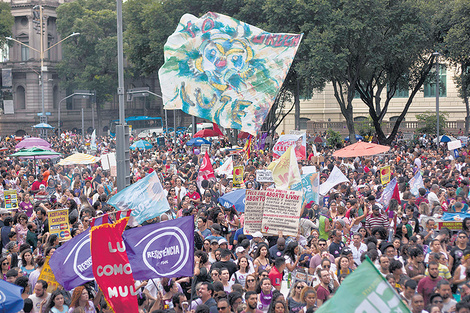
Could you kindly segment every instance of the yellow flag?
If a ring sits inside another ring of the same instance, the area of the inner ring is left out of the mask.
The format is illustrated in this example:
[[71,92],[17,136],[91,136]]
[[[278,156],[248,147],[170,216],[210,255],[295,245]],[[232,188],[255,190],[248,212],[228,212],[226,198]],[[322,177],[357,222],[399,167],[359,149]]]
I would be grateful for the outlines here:
[[274,181],[277,189],[283,189],[287,190],[292,184],[297,183],[301,181],[300,173],[298,168],[297,159],[292,145],[284,152],[278,160],[274,161],[268,166],[268,170],[272,171]]

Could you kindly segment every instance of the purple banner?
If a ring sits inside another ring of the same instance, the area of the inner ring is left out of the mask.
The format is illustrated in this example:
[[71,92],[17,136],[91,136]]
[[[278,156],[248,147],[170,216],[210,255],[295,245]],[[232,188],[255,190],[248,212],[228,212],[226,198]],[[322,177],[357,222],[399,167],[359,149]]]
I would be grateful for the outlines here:
[[144,280],[153,278],[166,277],[193,276],[194,256],[194,220],[193,216],[188,216],[160,223],[148,225],[127,230],[123,233],[123,237],[130,265],[133,273],[134,279],[139,280]]
[[268,132],[266,132],[262,134],[258,141],[258,143],[256,149],[257,150],[264,150],[266,139],[268,134],[266,133]]
[[[65,290],[71,290],[74,288],[94,279],[90,246],[90,226],[88,229],[65,243],[55,251],[49,262],[49,264],[54,274],[57,281],[63,286]],[[103,224],[103,217],[99,217],[95,219],[94,225],[97,226]],[[112,222],[109,218],[107,222]]]
[[94,279],[91,257],[90,244],[90,227],[86,231],[68,241],[56,250],[50,260],[49,263],[57,281],[63,286],[65,290],[70,290],[85,283]]

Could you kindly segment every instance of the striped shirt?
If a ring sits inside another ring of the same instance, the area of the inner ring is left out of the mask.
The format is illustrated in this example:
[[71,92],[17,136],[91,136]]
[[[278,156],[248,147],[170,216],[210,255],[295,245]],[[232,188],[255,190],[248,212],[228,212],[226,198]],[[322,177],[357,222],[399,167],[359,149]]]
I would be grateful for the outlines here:
[[387,229],[389,227],[389,223],[387,218],[386,216],[381,214],[378,217],[372,214],[366,217],[366,222],[365,226],[367,229],[371,229],[375,227],[383,227]]

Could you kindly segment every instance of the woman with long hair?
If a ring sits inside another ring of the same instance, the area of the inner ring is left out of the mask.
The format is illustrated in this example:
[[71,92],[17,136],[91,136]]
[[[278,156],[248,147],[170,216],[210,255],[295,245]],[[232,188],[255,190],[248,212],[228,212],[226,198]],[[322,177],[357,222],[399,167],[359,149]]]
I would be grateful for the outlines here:
[[179,292],[178,284],[177,284],[175,280],[166,278],[162,278],[161,282],[163,286],[164,294],[162,299],[163,309],[173,309],[172,297]]
[[18,222],[15,226],[15,231],[17,234],[17,240],[19,245],[26,243],[26,237],[28,230],[27,226],[28,218],[26,214],[25,213],[21,213],[19,214],[18,215]]
[[51,295],[45,306],[44,306],[43,302],[41,302],[40,307],[40,312],[43,313],[65,313],[69,311],[69,307],[68,306],[64,304],[65,300],[63,295],[60,290],[57,289],[51,293]]
[[286,302],[282,300],[277,300],[273,302],[272,302],[268,311],[268,313],[289,313]]
[[305,282],[300,281],[296,281],[298,282],[295,282],[290,291],[288,298],[287,297],[287,302],[289,313],[298,313],[305,305],[301,298],[301,293],[302,289],[306,286]]
[[34,258],[30,249],[26,249],[28,250],[24,250],[21,254],[21,267],[20,267],[23,272],[24,276],[28,277],[30,273],[34,271],[36,267],[35,266]]
[[69,311],[74,311],[72,310],[79,307],[82,308],[85,312],[86,313],[95,313],[95,307],[94,303],[90,300],[89,299],[89,294],[85,286],[79,286],[74,289],[72,296],[72,298]]
[[267,277],[261,279],[258,286],[257,285],[258,301],[258,309],[263,312],[267,313],[273,297],[272,285],[270,279]]
[[247,291],[256,291],[256,286],[257,284],[255,275],[251,274],[250,274],[246,276],[245,285],[244,284],[245,288],[243,288]]
[[337,268],[337,272],[336,274],[338,277],[343,274],[347,275],[351,273],[352,271],[352,270],[349,266],[349,258],[345,256],[341,256],[339,259]]
[[2,257],[0,258],[1,274],[0,279],[6,280],[6,274],[10,268],[10,262],[7,257]]
[[220,276],[220,281],[221,281],[223,285],[224,290],[228,295],[231,291],[231,286],[232,286],[234,282],[230,280],[230,273],[228,269],[226,268],[221,268],[220,271],[219,278]]
[[26,192],[23,197],[23,200],[19,205],[24,214],[25,212],[27,216],[31,216],[32,215],[34,206],[31,200],[30,193],[28,192]]
[[297,241],[292,241],[287,245],[286,250],[284,256],[286,262],[285,262],[288,272],[293,272],[296,268],[298,265],[300,258],[300,249],[299,245]]
[[235,279],[237,282],[243,286],[245,284],[247,276],[250,272],[251,268],[247,257],[243,256],[238,259],[238,270],[234,273]]
[[205,239],[203,245],[203,251],[207,253],[208,254],[212,253],[211,252],[211,244],[209,239]]
[[268,246],[267,244],[262,242],[258,244],[258,247],[255,254],[255,258],[253,262],[255,274],[258,274],[260,271],[265,270],[269,272],[271,269],[270,261],[268,257],[268,253],[269,251]]

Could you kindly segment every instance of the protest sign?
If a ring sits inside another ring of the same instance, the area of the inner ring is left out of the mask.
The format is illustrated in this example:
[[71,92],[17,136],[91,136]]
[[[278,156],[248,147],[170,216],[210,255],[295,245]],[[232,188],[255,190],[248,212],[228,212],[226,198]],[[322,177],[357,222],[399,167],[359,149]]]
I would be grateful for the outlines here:
[[459,140],[455,140],[447,142],[448,148],[448,150],[453,150],[458,149],[462,147],[462,142]]
[[279,231],[282,231],[284,235],[291,236],[296,236],[299,228],[299,221],[301,210],[302,192],[300,191],[273,189],[267,189],[264,204],[261,231],[267,234],[277,235]]
[[5,209],[16,209],[18,208],[18,204],[17,191],[15,190],[5,190],[4,193]]
[[201,144],[200,151],[201,154],[205,154],[207,150],[208,153],[211,145],[209,144]]
[[302,174],[305,174],[316,173],[317,169],[316,170],[316,166],[303,166],[302,169]]
[[292,185],[291,190],[303,191],[303,200],[308,204],[312,202],[318,204],[319,204],[319,173],[312,173],[301,176],[301,182]]
[[259,182],[269,182],[273,183],[274,182],[272,174],[273,173],[269,170],[256,170],[256,181]]
[[132,271],[134,279],[141,280],[164,277],[168,277],[193,276],[194,254],[194,220],[193,216],[188,216],[177,219],[130,229],[124,232],[123,237]]
[[47,292],[51,292],[55,290],[56,290],[59,285],[49,264],[50,258],[52,257],[48,256],[45,260],[43,267],[40,274],[38,278],[38,280],[43,280],[47,282],[48,284]]
[[245,197],[245,207],[244,230],[244,234],[252,234],[257,231],[261,231],[262,220],[263,214],[263,205],[265,200],[266,190],[251,190],[247,189]]
[[242,166],[236,166],[234,167],[233,168],[233,187],[240,187],[240,186],[243,182],[244,171],[244,167]]
[[59,210],[52,210],[47,213],[49,226],[50,234],[56,234],[60,241],[66,241],[72,238],[71,236],[70,229],[69,220],[68,209],[61,209]]
[[381,181],[382,185],[384,185],[390,182],[391,176],[391,171],[390,166],[386,166],[381,168],[380,169]]
[[130,264],[126,252],[125,246],[122,237],[123,232],[128,222],[129,218],[124,218],[119,220],[114,224],[103,224],[99,226],[92,227],[90,232],[92,264],[93,274],[98,284],[111,308],[115,312],[138,312],[137,297],[138,291],[135,290],[134,281]]
[[301,135],[281,135],[276,143],[273,148],[273,160],[280,158],[283,153],[290,147],[293,146],[293,147],[297,160],[306,160],[306,134],[304,133]]

